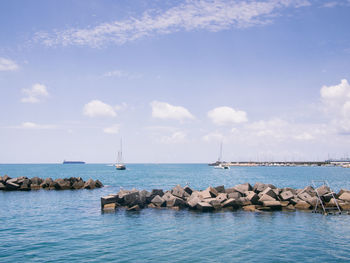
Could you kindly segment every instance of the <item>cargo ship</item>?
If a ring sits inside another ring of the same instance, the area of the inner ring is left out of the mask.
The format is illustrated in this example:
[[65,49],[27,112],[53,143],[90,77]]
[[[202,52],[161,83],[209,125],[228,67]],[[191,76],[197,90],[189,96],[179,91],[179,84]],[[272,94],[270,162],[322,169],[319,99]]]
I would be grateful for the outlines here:
[[85,162],[83,161],[67,161],[65,160],[64,159],[63,164],[85,164]]

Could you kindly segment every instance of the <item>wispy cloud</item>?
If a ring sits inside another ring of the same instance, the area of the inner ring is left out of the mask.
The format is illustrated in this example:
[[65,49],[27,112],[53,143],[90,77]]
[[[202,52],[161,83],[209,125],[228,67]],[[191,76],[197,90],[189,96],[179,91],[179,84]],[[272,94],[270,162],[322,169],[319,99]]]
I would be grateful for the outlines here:
[[221,125],[233,124],[246,122],[248,121],[246,111],[236,110],[230,107],[224,106],[220,107],[215,108],[208,112],[208,116],[212,121],[214,124]]
[[109,127],[104,128],[103,131],[104,133],[109,134],[118,134],[120,129],[120,125],[119,124],[115,124]]
[[36,83],[29,89],[22,89],[22,93],[26,96],[21,99],[21,102],[26,103],[37,103],[41,101],[43,99],[49,96],[49,94],[46,86],[42,84]]
[[57,127],[56,125],[46,124],[39,124],[32,122],[24,122],[20,125],[11,127],[8,128],[22,129],[35,130],[42,130],[53,129],[57,129]]
[[160,34],[168,34],[180,31],[209,30],[214,32],[231,28],[242,28],[271,23],[272,16],[276,15],[280,11],[287,8],[297,8],[310,5],[309,0],[271,0],[263,1],[253,0],[245,1],[223,0],[212,1],[206,0],[188,0],[181,4],[165,11],[155,10],[146,10],[140,17],[100,24],[96,26],[84,28],[69,28],[65,30],[56,30],[53,32],[36,32],[34,40],[42,43],[47,46],[65,46],[74,45],[96,47],[100,47],[110,44],[117,44],[119,45],[145,37]]
[[14,71],[19,69],[19,66],[12,60],[1,57],[0,58],[0,71]]

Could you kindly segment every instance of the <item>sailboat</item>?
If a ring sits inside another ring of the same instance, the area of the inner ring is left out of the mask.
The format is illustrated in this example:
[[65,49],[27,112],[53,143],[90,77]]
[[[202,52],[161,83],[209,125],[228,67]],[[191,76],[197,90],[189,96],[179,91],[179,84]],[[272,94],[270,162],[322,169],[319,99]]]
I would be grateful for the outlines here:
[[122,152],[122,139],[120,142],[120,151],[118,151],[117,160],[116,164],[115,165],[116,169],[119,170],[125,170],[126,168],[125,164],[123,163]]
[[230,168],[226,163],[221,161],[222,159],[222,143],[221,141],[220,147],[220,151],[219,155],[218,160],[215,164],[216,165],[213,165],[215,169],[230,169]]

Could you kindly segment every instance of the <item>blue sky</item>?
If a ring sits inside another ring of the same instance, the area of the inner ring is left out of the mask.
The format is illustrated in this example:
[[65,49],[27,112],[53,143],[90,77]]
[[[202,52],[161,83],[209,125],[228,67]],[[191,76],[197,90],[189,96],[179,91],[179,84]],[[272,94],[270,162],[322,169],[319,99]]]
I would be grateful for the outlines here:
[[242,160],[323,160],[329,156],[339,158],[349,154],[350,132],[350,1],[285,0],[245,1],[91,1],[14,1],[0,1],[0,163],[60,162],[64,159],[83,160],[89,162],[114,162],[121,137],[123,137],[125,162],[208,162],[217,160],[220,141],[224,143],[224,159],[229,161]]

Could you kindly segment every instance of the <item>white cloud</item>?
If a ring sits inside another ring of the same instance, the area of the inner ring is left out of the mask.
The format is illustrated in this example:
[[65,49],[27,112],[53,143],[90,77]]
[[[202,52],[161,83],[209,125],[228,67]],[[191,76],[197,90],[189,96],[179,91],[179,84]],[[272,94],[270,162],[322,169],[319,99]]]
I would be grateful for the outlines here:
[[347,80],[346,79],[342,79],[340,83],[338,85],[330,86],[323,86],[320,91],[321,95],[321,98],[327,101],[336,100],[342,99],[341,100],[348,98],[349,100],[350,98],[350,86]]
[[118,124],[114,124],[116,125],[113,125],[109,127],[104,128],[103,131],[104,133],[109,134],[116,134],[118,133],[120,129],[120,125]]
[[21,99],[21,102],[26,103],[37,103],[39,102],[44,98],[49,96],[49,94],[46,86],[42,84],[36,83],[29,89],[22,89],[22,93],[26,96]]
[[114,107],[99,100],[93,100],[88,103],[84,105],[83,112],[83,114],[89,117],[114,117],[117,115]]
[[19,66],[13,61],[12,60],[0,57],[0,71],[14,71],[19,69]]
[[32,122],[24,122],[19,126],[17,126],[13,128],[24,129],[36,129],[34,130],[43,129],[54,129],[58,127],[54,125],[47,125],[39,124]]
[[225,106],[221,107],[219,107],[215,108],[208,112],[208,116],[212,121],[214,124],[221,125],[233,124],[238,123],[242,123],[248,121],[246,112],[238,110]]
[[309,1],[305,0],[275,0],[259,1],[255,0],[247,1],[221,0],[214,1],[204,0],[191,0],[183,3],[164,11],[160,10],[146,10],[141,17],[101,24],[83,29],[79,28],[71,28],[64,30],[56,30],[52,33],[44,32],[37,32],[34,38],[37,41],[49,46],[87,45],[93,47],[100,47],[107,44],[123,44],[129,41],[133,41],[143,37],[161,34],[168,34],[179,31],[209,30],[214,32],[227,29],[234,27],[241,28],[257,25],[263,25],[271,22],[272,17],[285,8],[297,8],[310,5]]
[[314,138],[314,136],[309,133],[305,132],[294,136],[295,139],[305,141],[313,140]]
[[152,118],[169,119],[181,120],[188,119],[194,119],[194,116],[185,108],[181,106],[176,106],[169,104],[165,102],[154,101],[150,103],[150,104],[152,108]]

